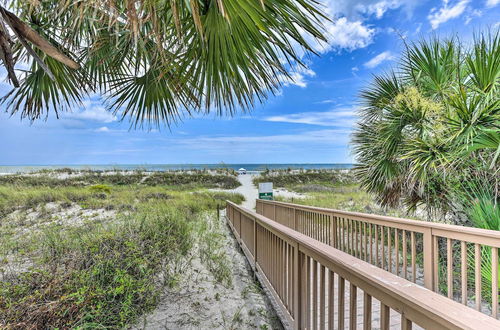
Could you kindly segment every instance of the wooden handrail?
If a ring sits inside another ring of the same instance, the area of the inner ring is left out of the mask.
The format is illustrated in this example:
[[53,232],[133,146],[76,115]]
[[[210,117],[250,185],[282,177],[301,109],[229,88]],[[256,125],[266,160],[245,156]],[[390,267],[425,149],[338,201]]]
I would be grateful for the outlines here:
[[332,213],[336,215],[342,216],[342,215],[350,217],[363,218],[378,220],[388,223],[392,223],[396,225],[404,225],[413,226],[421,228],[430,228],[447,232],[466,234],[468,235],[480,237],[486,239],[492,238],[496,247],[500,248],[500,231],[454,225],[431,222],[387,216],[339,210],[291,203],[277,201],[261,200],[257,200],[258,203],[261,203],[273,205],[280,205],[293,208],[328,213]]
[[[362,312],[364,329],[371,329],[373,321],[376,317],[380,317],[380,329],[388,329],[391,324],[390,312],[401,314],[400,323],[402,329],[408,329],[414,324],[431,329],[500,329],[500,322],[486,315],[469,308],[386,271],[261,215],[228,201],[226,212],[227,221],[265,287],[271,294],[279,309],[287,327],[298,329],[333,328],[335,322],[342,330],[348,321],[351,329],[356,329],[358,310]],[[373,299],[380,300],[381,310],[372,309]],[[356,293],[361,291],[364,298],[360,302]],[[349,298],[346,298],[346,283],[348,284]]]
[[[287,226],[404,278],[423,285],[427,288],[446,295],[452,299],[460,299],[463,305],[474,303],[477,310],[490,313],[494,318],[498,317],[498,300],[499,272],[498,249],[500,245],[500,231],[489,230],[384,216],[352,212],[273,201],[257,200],[257,212]],[[474,291],[470,290],[468,274],[471,269],[474,273],[473,284]],[[454,287],[454,282],[457,278],[456,272],[460,273],[460,287]],[[482,295],[489,295],[489,301],[484,301]],[[483,267],[488,267],[489,272],[482,272]],[[483,274],[492,274],[488,278]]]

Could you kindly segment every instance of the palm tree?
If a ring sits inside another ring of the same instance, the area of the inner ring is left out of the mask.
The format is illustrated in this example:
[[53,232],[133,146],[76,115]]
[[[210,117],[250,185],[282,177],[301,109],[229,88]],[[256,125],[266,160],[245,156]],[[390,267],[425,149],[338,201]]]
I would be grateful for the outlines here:
[[[15,88],[3,99],[11,113],[20,112],[22,117],[35,120],[53,111],[57,114],[70,108],[91,93],[105,94],[107,109],[130,119],[135,126],[169,124],[184,114],[215,111],[220,114],[249,109],[257,102],[264,100],[268,94],[276,92],[282,82],[289,78],[289,68],[304,65],[300,54],[314,52],[308,40],[324,40],[321,22],[325,18],[315,0],[175,0],[68,0],[26,1],[12,1],[10,8],[0,7],[0,56],[8,72],[8,79]],[[16,70],[16,62],[23,66]]]
[[489,35],[478,35],[469,47],[457,38],[442,40],[437,38],[406,44],[406,49],[396,69],[388,73],[375,76],[373,82],[361,94],[360,120],[353,137],[353,143],[359,165],[356,169],[364,187],[376,194],[382,204],[395,206],[402,202],[411,210],[422,204],[430,210],[446,212],[451,209],[461,208],[463,198],[456,195],[473,193],[474,182],[488,187],[496,207],[498,201],[500,132],[500,32]]

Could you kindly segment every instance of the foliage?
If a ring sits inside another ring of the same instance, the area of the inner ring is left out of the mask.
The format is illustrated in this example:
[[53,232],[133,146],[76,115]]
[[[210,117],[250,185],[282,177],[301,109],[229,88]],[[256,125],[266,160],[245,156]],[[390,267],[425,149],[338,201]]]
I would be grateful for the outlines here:
[[[227,198],[239,204],[244,199],[241,195],[201,190],[193,192],[171,190],[164,186],[155,187],[134,185],[96,186],[108,190],[106,199],[99,198],[90,187],[68,186],[52,188],[41,186],[6,185],[0,187],[0,276],[4,277],[0,284],[0,327],[16,328],[124,328],[138,317],[155,306],[163,286],[175,286],[183,271],[188,265],[193,248],[197,245],[200,254],[217,281],[225,286],[230,284],[230,274],[219,233],[214,226],[217,221],[209,220],[215,215],[215,211]],[[60,203],[62,208],[78,203],[89,209],[100,210],[104,208],[117,210],[116,218],[111,221],[103,222],[89,220],[78,226],[67,226],[48,222],[36,227],[28,220],[14,224],[9,214],[15,211],[29,211],[49,203]],[[27,260],[30,266],[4,275],[7,268]]]
[[445,213],[450,210],[462,209],[459,198],[455,192],[471,192],[465,182],[488,182],[487,190],[493,194],[493,204],[498,204],[499,177],[498,155],[500,148],[500,31],[488,35],[478,34],[469,48],[457,38],[442,40],[436,38],[406,45],[406,50],[394,71],[374,77],[372,84],[361,92],[360,121],[352,138],[358,162],[356,171],[363,187],[375,194],[383,205],[397,206],[402,202],[411,210],[422,204],[430,211]]
[[196,171],[192,173],[184,172],[156,172],[150,173],[134,172],[126,173],[86,172],[78,173],[73,176],[60,178],[52,175],[40,175],[36,174],[24,175],[6,175],[0,177],[0,185],[14,185],[40,187],[64,187],[75,186],[98,185],[116,185],[120,186],[125,185],[162,186],[194,186],[210,188],[219,188],[232,189],[238,187],[240,184],[236,177],[230,174],[212,174],[208,172],[200,171]]
[[[13,58],[30,64],[22,76],[18,87],[6,96],[5,101],[12,113],[21,112],[21,116],[34,120],[46,115],[51,108],[56,113],[70,108],[94,91],[107,96],[107,108],[123,118],[129,118],[133,126],[168,124],[194,112],[205,113],[215,110],[218,114],[233,113],[238,109],[248,110],[257,102],[264,100],[270,92],[275,94],[280,84],[290,78],[288,68],[305,65],[298,52],[313,53],[309,40],[324,40],[321,22],[325,17],[316,0],[270,0],[266,1],[242,0],[188,0],[158,1],[154,0],[80,1],[59,0],[41,1],[11,1],[11,13],[0,7],[0,19],[16,31],[15,38],[5,31],[0,31],[6,40],[13,39]],[[38,37],[38,42],[26,35],[25,30]],[[16,75],[9,75],[11,81],[15,86]],[[6,68],[12,68],[10,61],[4,61]],[[14,23],[24,28],[15,30]]]
[[109,194],[111,193],[112,188],[108,185],[98,184],[100,185],[94,185],[89,188],[92,192],[102,193]]
[[324,186],[333,186],[341,184],[345,184],[354,183],[355,179],[350,171],[332,170],[300,170],[296,171],[286,170],[274,170],[261,173],[261,175],[254,177],[253,182],[257,185],[262,182],[272,182],[275,187],[281,187],[314,184],[320,184]]

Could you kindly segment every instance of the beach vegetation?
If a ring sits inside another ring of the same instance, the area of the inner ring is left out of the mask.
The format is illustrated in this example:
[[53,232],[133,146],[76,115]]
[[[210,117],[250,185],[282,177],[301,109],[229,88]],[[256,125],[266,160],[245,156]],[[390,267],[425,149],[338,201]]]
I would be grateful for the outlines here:
[[[466,224],[492,229],[500,221],[497,213],[499,198],[500,108],[500,35],[499,30],[488,33],[478,33],[470,44],[456,37],[446,39],[432,38],[406,44],[406,48],[394,70],[374,77],[372,83],[361,92],[360,118],[352,140],[358,163],[355,170],[363,188],[374,195],[382,205],[397,207],[404,206],[411,212],[422,206],[431,215],[452,213],[465,214],[468,219]],[[475,187],[482,186],[480,193]]]
[[177,187],[177,189],[183,189],[200,187],[207,188],[214,188],[233,189],[241,185],[236,176],[222,172],[197,171],[191,172],[154,172],[150,173],[144,172],[134,171],[132,172],[119,173],[111,172],[85,172],[70,176],[58,176],[57,174],[45,175],[43,173],[21,174],[8,175],[0,176],[0,185],[11,185],[41,187],[52,187],[99,186],[107,185],[120,186],[128,186],[132,185],[147,186],[166,186]]
[[220,221],[215,216],[227,199],[241,204],[243,195],[208,190],[199,185],[196,191],[173,189],[161,185],[149,186],[145,185],[103,184],[89,186],[69,185],[53,187],[17,183],[0,185],[0,318],[0,327],[17,328],[126,328],[139,317],[157,306],[163,288],[175,288],[182,274],[189,266],[193,254],[199,255],[219,285],[231,286],[231,273],[221,238]]

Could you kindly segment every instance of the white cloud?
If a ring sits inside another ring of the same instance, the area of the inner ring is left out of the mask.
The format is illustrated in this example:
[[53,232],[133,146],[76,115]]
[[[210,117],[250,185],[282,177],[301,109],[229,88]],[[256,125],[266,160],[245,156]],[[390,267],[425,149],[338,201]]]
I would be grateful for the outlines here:
[[321,126],[326,126],[331,127],[331,126],[347,128],[351,128],[356,120],[355,108],[338,108],[327,111],[319,112],[306,112],[276,116],[272,116],[263,118],[264,121],[275,122],[280,122]]
[[422,1],[420,0],[329,0],[325,2],[331,12],[336,14],[340,13],[346,16],[354,19],[358,19],[363,16],[374,16],[378,19],[382,18],[387,11],[401,8],[405,10],[408,16],[411,16],[415,7]]
[[291,85],[295,85],[303,88],[307,87],[307,84],[306,77],[313,77],[317,74],[314,71],[308,68],[299,66],[292,72],[290,74],[291,78],[284,82],[285,86]]
[[333,99],[327,99],[325,100],[321,100],[323,101],[314,102],[317,104],[327,104],[336,103],[337,101]]
[[486,2],[486,6],[490,8],[493,7],[494,7],[499,4],[500,4],[500,0],[487,0]]
[[439,8],[440,9],[433,8],[428,16],[429,21],[433,29],[437,29],[441,24],[458,17],[464,12],[470,0],[461,0],[454,5],[449,6],[449,0],[443,0],[443,7]]
[[376,67],[382,63],[386,61],[390,61],[395,59],[395,57],[390,51],[386,51],[379,54],[371,59],[365,63],[364,64],[365,67],[372,69]]
[[363,24],[361,20],[355,21],[349,21],[345,16],[337,19],[327,27],[329,38],[329,50],[336,49],[343,49],[351,51],[357,49],[366,47],[373,42],[373,38],[375,34],[375,29]]
[[101,127],[95,130],[97,132],[108,132],[110,131],[108,127],[104,126],[102,127]]
[[100,103],[89,101],[84,101],[84,107],[78,111],[64,114],[64,117],[74,119],[95,121],[96,122],[109,123],[117,120],[116,116],[114,115],[99,104]]

